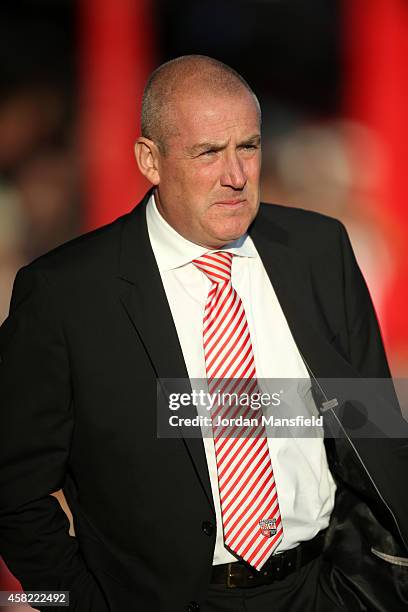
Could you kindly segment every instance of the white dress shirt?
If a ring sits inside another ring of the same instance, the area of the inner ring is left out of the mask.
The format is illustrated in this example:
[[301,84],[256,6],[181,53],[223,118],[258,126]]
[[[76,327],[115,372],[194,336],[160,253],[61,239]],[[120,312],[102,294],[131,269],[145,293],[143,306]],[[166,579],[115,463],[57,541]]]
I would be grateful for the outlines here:
[[[291,379],[302,379],[304,383],[298,394],[306,415],[318,414],[310,392],[310,379],[274,290],[250,235],[246,235],[223,248],[235,255],[232,264],[231,281],[243,302],[252,341],[257,377],[262,391],[266,390],[262,379]],[[300,541],[309,540],[328,524],[333,507],[336,486],[329,470],[322,437],[273,437],[267,429],[269,448],[277,489],[283,528],[283,538],[276,552],[281,552],[296,546]],[[204,309],[211,282],[191,261],[209,250],[183,238],[167,223],[158,211],[152,195],[146,209],[148,232],[178,335],[188,374],[190,379],[206,379],[206,372],[202,334]],[[215,508],[217,532],[213,563],[218,564],[236,561],[236,557],[224,547],[214,442],[210,436],[203,439]]]

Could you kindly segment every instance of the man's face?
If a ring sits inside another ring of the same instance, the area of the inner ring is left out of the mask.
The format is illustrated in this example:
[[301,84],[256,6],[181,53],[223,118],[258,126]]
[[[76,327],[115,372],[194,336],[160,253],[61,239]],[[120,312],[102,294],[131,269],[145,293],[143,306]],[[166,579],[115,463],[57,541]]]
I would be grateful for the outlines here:
[[230,96],[215,96],[210,94],[199,96],[185,96],[175,104],[175,123],[176,133],[168,137],[165,154],[158,153],[158,182],[156,190],[156,200],[158,208],[162,215],[175,230],[190,241],[209,248],[218,248],[243,235],[256,215],[259,205],[259,186],[261,159],[259,119],[255,102],[250,93],[244,89],[239,94]]

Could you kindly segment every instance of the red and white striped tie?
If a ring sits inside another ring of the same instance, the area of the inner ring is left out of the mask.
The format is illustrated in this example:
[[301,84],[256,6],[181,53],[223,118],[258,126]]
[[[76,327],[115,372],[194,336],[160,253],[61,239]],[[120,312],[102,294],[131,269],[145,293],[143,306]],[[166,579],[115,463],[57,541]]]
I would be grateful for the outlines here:
[[[213,425],[213,432],[225,545],[234,553],[259,571],[282,540],[283,532],[276,487],[264,426],[260,420],[259,424],[236,431],[235,427]],[[220,251],[203,255],[192,262],[213,282],[206,301],[203,324],[203,342],[208,383],[210,393],[227,392],[250,395],[259,392],[252,345],[244,308],[241,300],[231,283],[232,253]],[[254,418],[253,408],[233,405],[228,407],[219,405],[212,416],[214,422],[218,414],[224,418],[226,413],[233,419],[237,416]]]

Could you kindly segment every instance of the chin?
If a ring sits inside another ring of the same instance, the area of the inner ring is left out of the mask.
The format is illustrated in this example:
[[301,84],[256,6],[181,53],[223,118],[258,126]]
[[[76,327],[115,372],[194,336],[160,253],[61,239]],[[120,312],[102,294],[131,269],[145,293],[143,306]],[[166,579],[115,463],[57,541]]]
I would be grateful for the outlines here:
[[242,230],[244,231],[220,235],[217,236],[216,239],[219,244],[219,246],[223,246],[232,242],[236,240],[242,236],[246,231],[246,229]]
[[245,234],[253,218],[246,217],[245,219],[235,220],[235,222],[231,222],[224,225],[223,230],[220,234],[224,237],[228,237],[228,243],[239,238],[244,234]]
[[230,216],[219,219],[217,219],[217,223],[207,224],[206,231],[207,236],[212,238],[213,243],[222,246],[231,242],[239,238],[247,232],[249,226],[254,218],[255,214],[246,214],[241,216]]

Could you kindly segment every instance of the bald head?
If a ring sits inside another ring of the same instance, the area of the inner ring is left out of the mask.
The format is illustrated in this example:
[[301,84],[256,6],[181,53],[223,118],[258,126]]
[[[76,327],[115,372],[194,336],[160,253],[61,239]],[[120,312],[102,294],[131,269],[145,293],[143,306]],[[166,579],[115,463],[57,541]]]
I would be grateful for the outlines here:
[[143,93],[141,124],[142,136],[155,142],[161,152],[165,153],[167,144],[170,138],[178,134],[177,115],[177,101],[190,97],[207,95],[229,97],[239,96],[245,93],[252,96],[261,121],[261,113],[258,99],[246,81],[235,70],[223,63],[210,57],[199,55],[185,55],[169,61],[158,67],[151,75]]

